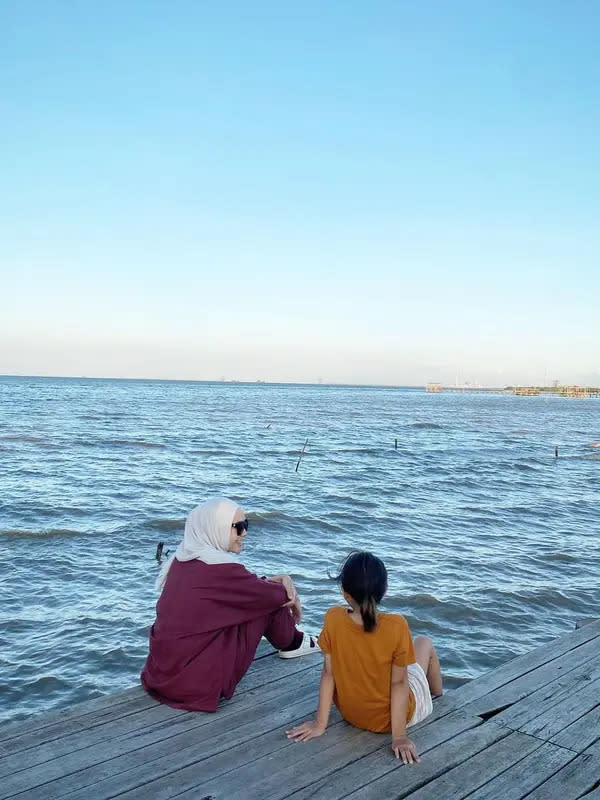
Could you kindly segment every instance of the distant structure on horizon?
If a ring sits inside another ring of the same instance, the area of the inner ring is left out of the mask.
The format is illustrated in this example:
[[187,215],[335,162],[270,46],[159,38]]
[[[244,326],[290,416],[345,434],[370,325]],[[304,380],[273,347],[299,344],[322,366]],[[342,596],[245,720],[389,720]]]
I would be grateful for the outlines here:
[[433,393],[450,392],[457,393],[480,393],[509,394],[521,396],[528,396],[551,395],[576,398],[588,398],[595,397],[600,398],[600,387],[572,385],[559,385],[558,381],[554,381],[552,386],[507,386],[503,388],[484,387],[467,384],[463,386],[447,386],[434,382],[428,383],[425,388],[426,392]]

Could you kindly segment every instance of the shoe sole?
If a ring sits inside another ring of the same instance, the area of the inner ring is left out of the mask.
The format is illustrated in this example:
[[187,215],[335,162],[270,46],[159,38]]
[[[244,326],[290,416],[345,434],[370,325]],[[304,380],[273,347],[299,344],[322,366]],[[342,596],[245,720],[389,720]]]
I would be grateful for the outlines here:
[[279,651],[279,657],[286,659],[301,657],[307,655],[311,655],[322,652],[319,646],[317,644],[315,647],[308,649],[301,651],[303,652],[293,651]]

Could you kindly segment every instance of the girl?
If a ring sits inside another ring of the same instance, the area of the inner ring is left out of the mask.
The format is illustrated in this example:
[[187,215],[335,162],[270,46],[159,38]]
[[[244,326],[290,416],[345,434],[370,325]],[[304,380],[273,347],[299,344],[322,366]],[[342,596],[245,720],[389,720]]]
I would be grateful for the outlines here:
[[402,615],[378,612],[377,607],[387,589],[387,571],[382,561],[369,552],[353,552],[347,558],[337,579],[341,584],[343,595],[350,608],[334,607],[327,612],[318,642],[325,656],[321,680],[318,709],[314,721],[306,722],[287,731],[288,738],[303,742],[323,734],[327,726],[332,702],[336,704],[344,719],[355,726],[376,732],[392,732],[392,752],[406,764],[418,763],[419,759],[414,743],[407,737],[407,727],[422,721],[432,712],[432,695],[442,695],[442,681],[439,662],[431,640],[420,636],[413,642],[407,622]]

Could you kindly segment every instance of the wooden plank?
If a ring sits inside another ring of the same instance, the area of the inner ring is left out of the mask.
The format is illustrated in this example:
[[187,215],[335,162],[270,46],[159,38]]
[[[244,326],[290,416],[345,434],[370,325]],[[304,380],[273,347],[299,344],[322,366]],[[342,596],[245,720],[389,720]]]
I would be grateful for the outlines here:
[[[597,682],[600,678],[600,657],[565,674],[538,689],[533,690],[527,695],[494,717],[495,721],[517,730],[522,730],[537,735],[534,720],[539,719],[539,731],[543,730],[547,722],[549,731],[554,728],[550,734],[541,738],[549,738],[595,706],[588,701],[586,693],[590,685],[595,685],[598,692]],[[577,714],[578,696],[582,693],[583,710]],[[563,716],[559,717],[554,708],[562,708]],[[573,704],[573,711],[569,712],[570,704]],[[558,728],[552,725],[553,718]]]
[[[63,715],[45,715],[37,732],[32,722],[11,724],[0,738],[0,751],[6,754],[0,765],[0,797],[16,796],[20,800],[47,800],[67,796],[74,800],[122,798],[212,797],[216,800],[254,797],[334,800],[349,796],[356,800],[414,796],[450,800],[471,794],[472,798],[510,800],[511,781],[526,770],[528,791],[537,792],[568,775],[560,759],[578,758],[564,747],[579,741],[580,750],[597,741],[590,733],[600,714],[596,699],[600,693],[600,623],[593,623],[514,661],[436,701],[432,718],[410,732],[425,756],[420,765],[406,769],[392,757],[388,735],[374,735],[337,721],[324,737],[303,745],[288,742],[284,729],[315,711],[321,658],[282,660],[265,651],[251,668],[232,700],[223,704],[217,715],[185,712],[158,705],[139,689],[89,701]],[[513,706],[484,723],[474,712],[492,708],[504,698]],[[589,771],[598,770],[600,752],[590,748],[581,764]],[[571,800],[562,790],[555,794],[539,795],[538,800]],[[515,733],[504,723],[522,721]],[[554,741],[544,745],[537,734]],[[595,791],[594,782],[583,791]]]
[[[4,723],[0,729],[0,744],[6,740],[32,732],[37,732],[41,737],[46,735],[50,738],[50,729],[43,735],[42,730],[55,726],[54,733],[62,726],[67,730],[80,730],[92,724],[92,720],[86,718],[92,715],[100,717],[102,713],[111,708],[116,711],[119,706],[123,706],[125,713],[129,713],[129,709],[138,710],[151,707],[157,703],[139,685],[117,693],[108,694],[78,703],[66,708],[47,713],[36,714],[26,720],[18,720]],[[274,657],[276,653],[275,649],[264,639],[260,642],[254,662],[261,661],[268,657]],[[254,670],[265,668],[253,662],[247,675],[243,680],[242,684]],[[79,725],[73,721],[80,719]],[[250,680],[247,687],[250,688]]]
[[[600,680],[595,680],[585,687],[561,699],[541,714],[520,727],[521,731],[547,741],[578,720],[585,717],[587,713],[598,707],[600,700]],[[586,748],[582,746],[577,751],[581,752]],[[600,736],[600,731],[596,730],[597,735]]]
[[593,744],[600,741],[600,704],[596,707],[551,738],[551,742],[563,747],[572,749],[579,752],[589,748]]
[[147,714],[142,715],[147,722],[132,729],[109,725],[102,738],[77,749],[68,749],[63,753],[54,754],[43,750],[57,744],[53,741],[37,749],[26,751],[22,756],[33,754],[32,764],[24,764],[20,758],[19,771],[14,771],[14,759],[5,759],[13,763],[13,771],[0,783],[0,797],[8,797],[63,778],[74,773],[82,773],[66,782],[70,787],[69,791],[88,785],[87,768],[105,763],[105,776],[128,769],[127,755],[134,751],[145,750],[140,759],[133,756],[131,767],[176,751],[194,742],[198,757],[202,757],[201,743],[224,733],[234,731],[242,725],[257,719],[264,725],[268,716],[296,701],[307,700],[314,709],[315,700],[313,692],[317,685],[320,667],[318,663],[299,674],[295,673],[293,681],[283,680],[264,688],[259,692],[236,695],[216,715],[199,712],[181,712],[177,719],[161,718],[169,709],[164,706],[156,706],[151,725]]
[[[599,787],[586,794],[584,800],[600,800],[600,787]],[[583,798],[583,795],[580,795],[581,798]]]
[[295,673],[317,665],[321,667],[323,660],[320,652],[293,659],[282,659],[277,656],[271,656],[255,661],[238,686],[236,693],[243,692],[262,687],[280,679],[289,677]]
[[[253,794],[256,798],[275,800],[287,797],[295,791],[298,798],[298,791],[310,787],[310,797],[316,796],[320,779],[329,777],[334,770],[336,781],[345,776],[347,768],[357,763],[363,764],[363,780],[371,780],[371,767],[374,758],[393,767],[398,763],[390,748],[389,734],[374,734],[345,725],[345,734],[338,743],[331,746],[331,738],[324,749],[320,739],[302,745],[296,744],[281,757],[274,759],[260,759],[253,765],[250,777]],[[243,774],[229,773],[215,781],[204,784],[194,790],[196,794],[209,795],[216,800],[227,797],[231,800],[247,800],[246,769]],[[190,799],[195,795],[191,792],[181,796]],[[325,796],[332,797],[327,789]],[[497,732],[493,736],[500,738]]]
[[[535,691],[544,692],[544,687],[548,687],[562,678],[565,685],[572,680],[575,668],[582,670],[582,674],[596,665],[600,648],[600,636],[581,645],[574,651],[569,651],[549,662],[543,664],[531,671],[481,695],[464,706],[469,713],[486,716],[506,706],[511,706],[528,697]],[[443,706],[446,695],[434,704],[434,718],[440,716],[437,703]],[[485,682],[486,675],[477,679],[473,683]],[[457,702],[450,697],[454,692],[448,694],[450,704]],[[506,665],[507,671],[511,668],[512,662]],[[455,691],[457,695],[463,687]],[[556,690],[557,684],[551,690]]]
[[[270,773],[281,772],[281,764],[289,764],[290,761],[307,767],[306,762],[310,763],[309,773],[312,768],[315,749],[310,747],[310,741],[305,749],[303,758],[298,745],[286,739],[284,725],[278,732],[278,741],[282,743],[282,747],[259,758],[246,761],[243,770],[227,769],[227,757],[231,758],[232,752],[224,754],[226,759],[220,765],[220,774],[216,777],[205,780],[204,771],[204,762],[195,766],[186,775],[182,772],[175,772],[167,779],[167,783],[159,786],[156,782],[118,796],[120,800],[162,800],[175,796],[188,799],[209,796],[213,798],[222,797],[235,798],[237,794],[232,794],[231,788],[236,786],[244,800],[267,797],[262,786],[264,780],[269,780]],[[330,753],[340,745],[348,749],[356,738],[377,736],[352,727],[341,721],[331,726],[327,738],[323,737],[321,743],[321,753]],[[190,787],[182,792],[183,785]],[[282,785],[282,791],[287,791],[286,786]],[[206,764],[210,771],[210,761]],[[251,754],[246,752],[245,759]]]
[[[434,711],[436,717],[472,702],[532,672],[561,658],[564,660],[553,668],[572,663],[572,659],[592,657],[589,653],[596,653],[600,643],[600,621],[585,626],[578,630],[566,634],[497,668],[458,688],[440,698]],[[583,645],[590,643],[587,649],[583,651]],[[574,652],[581,648],[580,653]]]
[[[0,744],[0,758],[19,752],[23,753],[23,768],[28,768],[45,760],[85,747],[94,742],[102,741],[123,729],[132,730],[151,724],[156,720],[162,723],[166,719],[174,719],[188,712],[161,705],[143,693],[147,699],[141,703],[140,709],[136,708],[137,696],[130,702],[110,707],[101,717],[95,714],[44,727],[38,732],[29,730],[21,736],[15,736]],[[322,659],[311,656],[292,660],[286,660],[275,657],[264,658],[254,663],[242,681],[233,699],[224,703],[220,710],[241,695],[261,689],[282,677],[305,671],[312,661],[319,663]],[[0,759],[0,777],[11,772],[15,764]],[[22,752],[32,749],[32,753]]]
[[576,753],[544,742],[539,748],[474,792],[467,795],[468,800],[520,800],[541,785],[576,757]]
[[40,731],[45,728],[53,725],[63,723],[92,714],[101,713],[106,709],[136,700],[140,703],[141,708],[143,701],[150,705],[154,702],[146,693],[141,686],[136,686],[121,692],[105,695],[78,703],[70,707],[47,713],[37,714],[25,720],[17,720],[4,723],[0,729],[0,742],[33,731]]
[[256,661],[266,657],[277,653],[277,650],[263,637],[260,642],[258,646],[257,650],[255,654],[254,661]]
[[[347,735],[333,748],[328,742],[328,749],[324,752],[319,740],[305,744],[294,745],[293,749],[286,752],[275,764],[257,763],[256,767],[258,781],[252,785],[257,797],[264,798],[286,798],[294,788],[303,788],[310,783],[311,797],[315,796],[315,780],[321,777],[326,778],[336,769],[338,778],[348,767],[356,763],[362,763],[364,772],[366,762],[371,755],[383,757],[383,761],[395,765],[397,761],[391,751],[389,734],[375,734],[365,731],[355,737],[353,726],[346,725]],[[458,731],[469,730],[476,722],[462,714],[446,723],[445,730],[438,730],[438,740],[446,740],[451,736],[456,736]],[[228,796],[234,799],[244,797],[245,788],[237,776],[232,776],[232,780],[227,786]],[[421,733],[424,742],[433,745],[433,736],[427,738]],[[215,786],[211,785],[207,787],[209,794],[214,794]],[[219,791],[224,791],[220,780],[217,783]],[[373,776],[370,767],[366,775]],[[350,732],[354,738],[349,742]],[[331,792],[326,795],[331,798]]]
[[[321,779],[289,795],[290,800],[339,800],[376,779],[398,769],[399,765],[391,750],[389,733],[381,736],[382,743],[375,752],[354,752],[355,760],[347,764],[331,763],[329,772]],[[429,726],[426,722],[412,729],[410,734],[418,749],[422,760],[419,769],[426,768],[431,760],[431,754],[436,748],[470,730],[481,727],[483,723],[480,718],[468,715],[460,709]],[[468,748],[468,743],[463,745]]]
[[[32,748],[36,748],[45,743],[72,734],[79,734],[139,712],[156,708],[157,704],[139,687],[143,697],[138,693],[133,697],[118,704],[113,705],[85,714],[44,726],[39,731],[28,726],[23,734],[17,735],[0,743],[0,761]],[[5,774],[0,766],[0,775]]]
[[592,800],[592,794],[587,794],[597,787],[600,780],[600,759],[597,754],[589,752],[577,756],[564,767],[527,796],[527,800],[578,800],[585,795],[585,800]]
[[[477,754],[483,754],[484,761],[492,745],[506,738],[512,734],[498,726],[483,723],[476,727],[447,741],[427,754],[418,765],[404,766],[395,759],[391,753],[387,756],[391,767],[386,774],[349,793],[346,797],[355,800],[382,800],[382,798],[395,798],[412,797],[411,793],[420,791],[422,787],[432,785],[435,780],[444,776]],[[431,800],[449,800],[444,794],[426,792],[424,796]],[[363,784],[370,779],[368,773],[364,775]]]
[[[477,753],[463,760],[451,769],[443,773],[415,791],[405,792],[403,787],[398,797],[408,797],[412,800],[429,800],[433,797],[448,800],[460,800],[501,773],[508,768],[542,745],[535,739],[516,732],[512,732],[505,738],[491,743]],[[492,730],[495,726],[485,723],[478,731]],[[365,799],[376,795],[364,794]]]
[[[289,743],[282,732],[291,712],[306,720],[314,710],[314,702],[305,697],[294,702],[279,703],[277,708],[268,710],[265,715],[257,713],[252,720],[244,724],[237,722],[230,729],[206,738],[200,738],[196,729],[150,746],[139,749],[36,788],[36,800],[54,799],[68,794],[69,800],[89,800],[90,790],[93,791],[94,800],[101,800],[143,787],[145,792],[169,796],[170,787],[176,784],[179,791],[196,784],[201,775],[203,781],[235,768],[240,768],[259,757],[280,750]],[[13,800],[21,800],[25,795],[18,795]]]

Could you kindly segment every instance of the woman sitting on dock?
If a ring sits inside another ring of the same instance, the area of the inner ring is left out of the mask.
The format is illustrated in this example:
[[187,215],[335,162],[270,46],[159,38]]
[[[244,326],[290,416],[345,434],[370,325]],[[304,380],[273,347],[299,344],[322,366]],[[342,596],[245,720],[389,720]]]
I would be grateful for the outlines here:
[[407,735],[407,728],[425,719],[432,711],[432,695],[441,695],[442,681],[439,663],[434,646],[428,637],[418,637],[413,641],[407,622],[402,615],[377,612],[377,606],[387,590],[387,571],[383,562],[370,552],[356,551],[348,556],[338,577],[348,608],[337,606],[327,612],[318,644],[325,654],[316,719],[287,730],[287,736],[297,741],[305,741],[323,734],[327,726],[332,702],[336,704],[343,717],[354,726],[376,732],[391,732],[393,753],[407,765],[420,761],[415,745]]
[[175,553],[164,566],[156,583],[161,593],[156,609],[156,620],[151,629],[149,654],[141,676],[142,683],[147,692],[158,701],[181,709],[215,712],[221,697],[230,698],[250,665],[263,634],[285,659],[320,651],[315,638],[302,633],[295,627],[301,616],[301,604],[291,578],[287,575],[259,578],[237,562],[235,555],[241,553],[248,530],[248,521],[242,509],[233,501],[223,498],[214,498],[193,510],[187,517],[183,539]]

